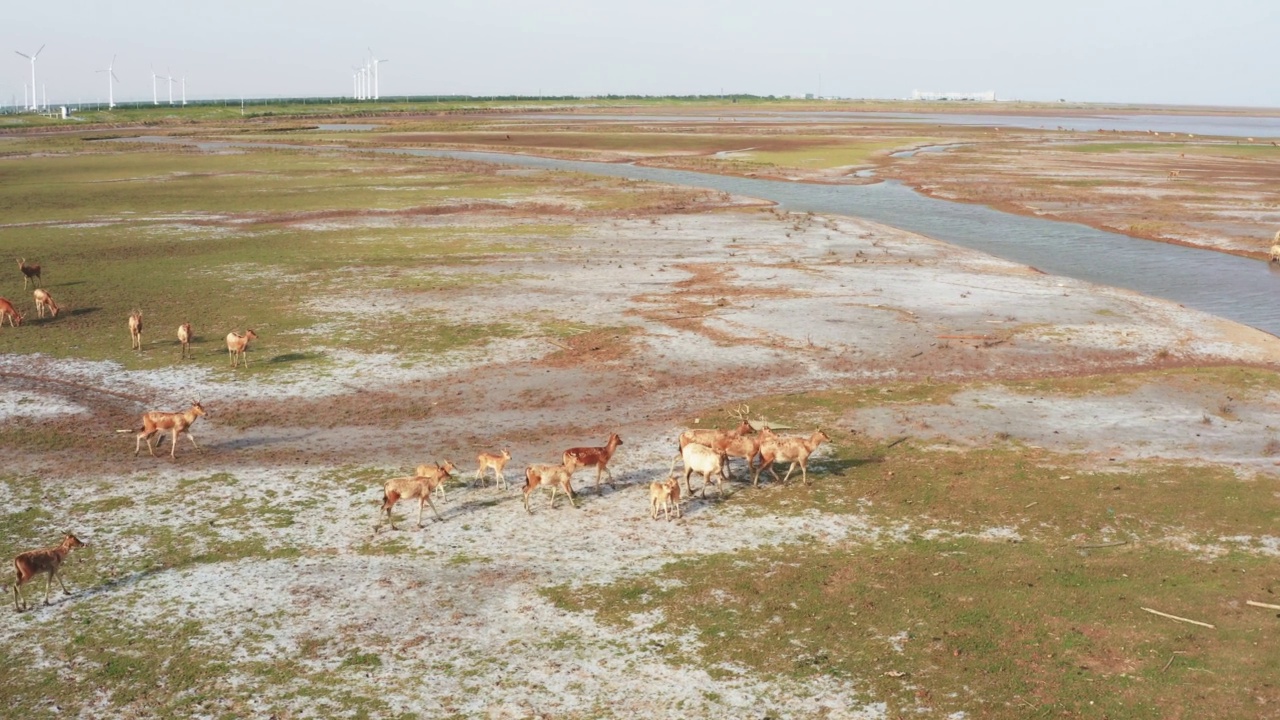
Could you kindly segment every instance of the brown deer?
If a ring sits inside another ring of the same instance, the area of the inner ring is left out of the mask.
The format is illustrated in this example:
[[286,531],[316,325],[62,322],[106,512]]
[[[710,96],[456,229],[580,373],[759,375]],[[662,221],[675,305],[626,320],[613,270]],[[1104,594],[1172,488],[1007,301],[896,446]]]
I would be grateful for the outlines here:
[[761,464],[756,473],[756,481],[763,470],[767,468],[776,482],[778,478],[772,464],[778,461],[791,463],[788,470],[781,483],[786,483],[790,475],[798,465],[802,470],[804,484],[808,485],[807,476],[807,462],[810,455],[823,442],[829,442],[830,438],[824,431],[817,429],[810,438],[771,436],[762,440],[760,450]]
[[52,579],[57,578],[64,594],[71,595],[58,573],[61,565],[72,549],[85,546],[74,534],[67,534],[59,545],[51,548],[22,552],[13,559],[16,579],[13,589],[14,593],[15,610],[19,612],[30,607],[20,590],[21,586],[41,573],[48,574],[46,589],[45,605],[49,604]]
[[18,312],[11,302],[4,298],[0,298],[0,326],[3,326],[5,320],[8,319],[10,326],[15,327],[21,325],[24,317]]
[[233,331],[226,336],[226,343],[231,363],[232,368],[238,367],[238,360],[243,358],[245,367],[248,367],[246,351],[248,345],[250,341],[258,337],[253,329],[248,329],[243,336]]
[[131,312],[128,320],[128,324],[131,337],[131,349],[142,350],[143,315],[141,311],[135,310]]
[[419,499],[417,527],[422,528],[422,515],[424,506],[429,504],[438,520],[443,520],[430,499],[431,494],[450,477],[448,472],[442,472],[434,477],[422,477],[418,476],[397,478],[387,481],[384,485],[384,496],[379,515],[379,520],[374,531],[375,535],[380,530],[384,515],[393,530],[397,529],[392,520],[392,510],[397,502],[402,499],[408,500]]
[[51,316],[55,318],[60,310],[60,308],[49,293],[45,289],[37,288],[33,294],[37,309],[38,317],[43,319],[46,308],[50,312]]
[[532,492],[542,487],[551,487],[551,493],[550,506],[553,510],[557,491],[563,491],[569,498],[572,506],[576,508],[576,501],[571,484],[572,473],[578,468],[575,461],[569,457],[563,465],[541,464],[532,464],[525,469],[526,482],[523,492],[524,507],[528,513],[532,514],[529,504],[529,498]]
[[689,443],[696,443],[711,447],[721,444],[730,438],[754,434],[755,430],[748,420],[749,410],[749,405],[741,405],[730,414],[739,421],[739,425],[733,430],[708,429],[693,429],[685,430],[679,437],[678,442],[681,449]]
[[614,485],[613,478],[607,466],[614,452],[623,442],[618,434],[614,433],[609,436],[605,447],[577,447],[566,450],[561,457],[563,465],[568,466],[572,462],[576,467],[587,468],[595,466],[597,470],[596,489],[599,495],[601,491],[600,484],[602,474],[608,474],[610,486]]
[[475,480],[485,484],[484,470],[493,468],[495,479],[495,486],[501,485],[504,489],[509,488],[503,472],[504,467],[511,458],[509,450],[504,449],[498,454],[483,452],[477,455],[478,468],[475,473]]
[[184,323],[177,328],[177,336],[180,343],[181,351],[181,358],[185,359],[191,357],[190,348],[190,343],[193,336],[190,323]]
[[675,513],[677,518],[682,517],[680,499],[680,486],[678,476],[672,476],[664,481],[650,483],[651,518],[657,521],[660,506],[668,522],[671,518],[671,506],[674,505]]
[[440,481],[434,487],[440,495],[442,500],[447,500],[446,493],[446,484],[447,480],[451,479],[451,473],[457,469],[452,462],[446,458],[443,463],[422,464],[417,467],[415,473],[415,477],[436,480]]
[[31,283],[38,287],[38,282],[41,278],[41,267],[39,264],[29,265],[25,263],[25,259],[18,259],[17,262],[20,269],[24,276],[24,290],[28,287],[28,283]]
[[[163,439],[162,433],[168,430],[171,434],[171,458],[176,459],[176,450],[178,435],[185,433],[197,451],[201,451],[189,429],[198,417],[205,416],[205,411],[199,400],[192,400],[191,408],[183,412],[150,411],[142,414],[143,428],[128,430],[118,430],[117,432],[125,433],[130,432],[136,433],[135,456],[139,453],[143,439],[146,440],[150,453],[155,456],[155,448]],[[161,433],[160,441],[154,447],[150,438]]]

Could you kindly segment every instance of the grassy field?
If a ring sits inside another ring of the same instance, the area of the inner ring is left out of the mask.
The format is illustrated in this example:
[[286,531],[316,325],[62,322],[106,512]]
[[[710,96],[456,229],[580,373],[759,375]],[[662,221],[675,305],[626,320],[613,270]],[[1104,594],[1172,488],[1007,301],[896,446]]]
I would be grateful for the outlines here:
[[[1246,599],[1277,603],[1275,475],[1227,463],[1155,459],[1119,463],[1098,452],[1052,451],[1002,432],[978,444],[922,436],[876,437],[853,431],[858,411],[956,406],[967,391],[996,388],[1023,403],[1122,397],[1157,387],[1214,397],[1202,426],[1239,424],[1237,405],[1272,410],[1280,382],[1272,368],[1222,367],[947,383],[871,381],[748,398],[753,414],[804,433],[823,426],[833,438],[810,466],[811,484],[736,485],[724,501],[697,500],[684,523],[654,524],[643,513],[645,475],[571,509],[524,514],[519,495],[455,488],[447,520],[424,531],[370,535],[384,479],[404,470],[390,460],[317,459],[347,431],[391,436],[436,412],[412,384],[366,393],[354,378],[349,397],[303,398],[286,422],[271,408],[229,409],[216,421],[236,433],[221,451],[129,463],[127,441],[76,420],[13,420],[0,423],[0,447],[32,457],[26,469],[0,469],[0,557],[49,543],[53,528],[91,527],[96,541],[67,563],[73,599],[4,620],[5,716],[470,717],[494,715],[509,696],[587,698],[556,717],[626,717],[584,679],[593,667],[616,682],[647,673],[666,681],[706,671],[708,682],[658,709],[696,718],[746,713],[728,700],[764,685],[776,699],[846,687],[836,697],[885,706],[874,717],[1280,718],[1277,612],[1246,606]],[[414,436],[420,455],[500,418],[510,439],[626,421],[657,434],[654,406],[567,412],[536,399],[608,394],[615,375],[646,375],[650,357],[686,334],[646,338],[626,313],[592,326],[510,294],[565,252],[565,265],[613,264],[619,254],[606,223],[631,222],[649,235],[679,232],[684,217],[726,204],[719,194],[554,172],[523,172],[449,160],[274,149],[212,153],[66,136],[0,140],[0,204],[8,268],[0,288],[28,316],[22,328],[0,328],[0,355],[50,358],[70,376],[73,360],[142,375],[179,366],[175,326],[189,320],[197,333],[195,368],[279,385],[323,374],[336,352],[388,356],[411,368],[515,338],[552,339],[561,352],[514,368],[511,386],[494,385],[454,427],[442,421]],[[919,134],[850,140],[815,134],[750,156],[757,166],[820,169],[872,161],[889,149],[936,140]],[[516,137],[546,147],[652,152],[749,148],[758,136],[650,134],[613,131]],[[644,393],[679,396],[680,426],[730,426],[729,407],[707,407],[673,375]],[[65,309],[56,319],[37,319],[10,254],[45,266],[43,283]],[[222,335],[251,326],[259,332],[248,371],[228,369]],[[734,249],[675,281],[694,288],[749,254]],[[495,132],[453,128],[412,142],[498,142]],[[145,350],[128,348],[125,318],[135,307],[146,314]],[[471,298],[440,312],[461,291],[491,292],[517,311],[496,312]],[[286,431],[319,449],[252,453]],[[591,283],[574,302],[594,311],[618,297]],[[364,403],[363,427],[343,425],[339,403]],[[801,261],[770,256],[752,271],[776,275]],[[444,404],[459,403],[462,392],[446,382],[430,391]],[[602,582],[581,568],[595,560],[616,563]],[[1212,629],[1149,614],[1146,607],[1215,625]],[[725,342],[709,352],[731,355],[759,349]],[[787,717],[762,698],[751,716]],[[524,717],[542,710],[514,703],[500,710]],[[638,552],[664,538],[680,551]],[[394,518],[407,523],[417,509],[401,503]],[[635,354],[609,358],[606,339]],[[776,234],[801,225],[781,215]],[[537,384],[563,370],[563,386]],[[25,589],[38,603],[41,581]]]

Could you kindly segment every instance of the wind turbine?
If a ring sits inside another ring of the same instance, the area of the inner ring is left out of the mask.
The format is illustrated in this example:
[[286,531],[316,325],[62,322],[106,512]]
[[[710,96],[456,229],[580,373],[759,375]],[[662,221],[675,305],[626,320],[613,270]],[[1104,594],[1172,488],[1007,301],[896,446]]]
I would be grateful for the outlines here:
[[36,59],[45,46],[43,43],[41,48],[32,55],[28,55],[19,51],[14,51],[18,54],[30,60],[31,68],[32,80],[31,84],[32,90],[31,110],[38,110],[35,92],[36,87]]
[[373,54],[371,47],[369,48],[370,56],[373,64],[374,74],[373,97],[374,101],[380,99],[378,79],[378,65],[383,62],[389,62],[389,60],[376,58]]
[[182,105],[186,107],[187,103],[185,89],[185,75],[181,77],[182,93]]
[[153,105],[158,105],[158,100],[156,90],[156,80],[159,76],[155,73],[153,64],[151,67],[151,72],[153,88]]
[[115,106],[113,98],[113,81],[119,81],[113,70],[114,62],[117,56],[113,55],[112,61],[107,69],[103,70],[97,70],[98,73],[104,72],[108,74],[109,88],[109,109],[113,109]]
[[[162,76],[167,80],[168,86],[168,101],[171,106],[174,104],[173,97],[173,90],[174,78],[170,75],[166,76]],[[171,69],[167,68],[170,73]]]

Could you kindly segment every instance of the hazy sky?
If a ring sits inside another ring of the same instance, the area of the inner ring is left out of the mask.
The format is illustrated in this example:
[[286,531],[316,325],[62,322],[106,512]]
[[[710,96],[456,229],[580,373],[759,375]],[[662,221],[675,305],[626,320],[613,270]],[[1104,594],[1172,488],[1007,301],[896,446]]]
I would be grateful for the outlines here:
[[902,98],[914,90],[995,91],[1001,99],[1096,101],[1280,107],[1280,0],[875,0],[656,0],[617,2],[606,0],[314,0],[291,2],[272,0],[129,0],[11,0],[0,15],[0,104],[22,103],[31,65],[13,51],[31,54],[45,44],[35,69],[50,103],[106,100],[105,68],[116,54],[116,100],[151,100],[151,71],[186,78],[189,99],[353,94],[352,68],[374,54],[389,61],[379,71],[381,96],[442,94],[713,94],[735,92],[784,95],[812,92],[845,97]]

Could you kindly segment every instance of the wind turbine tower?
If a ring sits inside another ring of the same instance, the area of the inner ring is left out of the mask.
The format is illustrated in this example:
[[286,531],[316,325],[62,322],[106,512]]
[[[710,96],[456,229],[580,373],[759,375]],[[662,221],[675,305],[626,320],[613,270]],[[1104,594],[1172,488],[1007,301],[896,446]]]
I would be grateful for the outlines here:
[[[162,76],[167,80],[168,86],[168,101],[171,106],[174,104],[173,97],[173,92],[174,78],[170,75],[166,76]],[[171,73],[171,69],[167,69],[170,73]]]
[[154,66],[151,67],[151,72],[153,88],[153,105],[158,105],[158,99],[156,89],[156,80],[159,76],[154,72]]
[[374,74],[373,95],[373,100],[379,100],[380,98],[378,76],[379,78],[378,67],[381,62],[389,62],[389,60],[383,59],[379,59],[374,56],[371,48],[369,48],[373,65]]
[[41,48],[32,55],[28,55],[19,51],[14,51],[18,54],[28,59],[31,65],[31,74],[32,78],[31,82],[32,92],[31,104],[29,110],[38,110],[35,91],[37,86],[36,83],[36,60],[46,45],[42,44]]
[[185,75],[181,77],[182,99],[182,105],[186,107],[187,103],[185,89]]
[[113,55],[113,58],[107,69],[103,70],[96,70],[100,73],[103,72],[107,73],[109,86],[109,109],[113,109],[115,106],[113,96],[113,81],[119,81],[113,70],[114,62],[117,56]]

